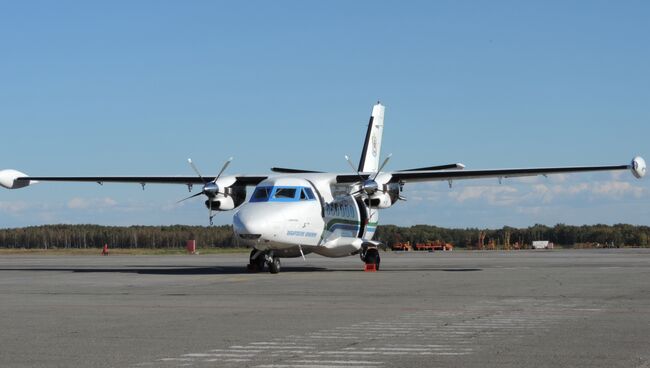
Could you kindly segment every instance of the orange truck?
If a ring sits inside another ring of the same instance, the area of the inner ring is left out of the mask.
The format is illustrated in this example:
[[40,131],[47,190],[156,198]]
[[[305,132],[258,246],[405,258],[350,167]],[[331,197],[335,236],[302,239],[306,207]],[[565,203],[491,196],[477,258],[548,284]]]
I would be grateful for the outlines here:
[[453,249],[453,245],[440,240],[437,240],[433,242],[421,243],[417,243],[414,248],[414,250],[423,251],[449,251]]
[[409,251],[413,250],[412,246],[411,246],[410,242],[404,242],[406,243],[399,242],[401,243],[396,243],[392,245],[391,249],[394,251]]

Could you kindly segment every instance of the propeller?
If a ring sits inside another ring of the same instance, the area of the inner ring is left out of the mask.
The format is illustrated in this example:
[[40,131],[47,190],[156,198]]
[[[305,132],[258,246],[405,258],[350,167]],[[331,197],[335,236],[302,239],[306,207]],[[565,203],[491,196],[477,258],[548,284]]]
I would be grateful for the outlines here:
[[346,154],[345,158],[348,163],[353,170],[359,176],[360,180],[358,183],[354,183],[360,185],[360,189],[358,191],[351,193],[352,195],[364,192],[368,195],[371,195],[378,191],[384,191],[379,190],[379,186],[376,180],[377,177],[388,162],[392,156],[392,154],[389,154],[380,166],[378,170],[372,178],[369,176],[366,180],[363,177],[355,167],[350,158]]
[[228,194],[224,192],[220,192],[220,188],[217,182],[220,177],[229,165],[233,159],[231,156],[224,164],[214,180],[210,181],[204,178],[196,166],[193,162],[191,158],[187,159],[189,164],[193,170],[204,183],[202,190],[200,192],[183,199],[177,202],[178,203],[182,202],[189,199],[202,195],[206,195],[208,197],[208,201],[209,217],[210,225],[213,225],[213,217],[212,200],[210,200],[220,194],[224,196],[228,196]]
[[366,180],[355,167],[351,160],[350,160],[349,156],[345,155],[346,160],[355,173],[359,176],[360,181],[352,185],[359,185],[360,189],[349,194],[355,195],[360,193],[365,196],[368,201],[369,215],[368,219],[372,218],[372,201],[370,197],[377,192],[386,192],[379,189],[379,185],[376,181],[376,179],[388,162],[392,156],[390,153],[384,160],[375,174],[371,177],[369,176]]

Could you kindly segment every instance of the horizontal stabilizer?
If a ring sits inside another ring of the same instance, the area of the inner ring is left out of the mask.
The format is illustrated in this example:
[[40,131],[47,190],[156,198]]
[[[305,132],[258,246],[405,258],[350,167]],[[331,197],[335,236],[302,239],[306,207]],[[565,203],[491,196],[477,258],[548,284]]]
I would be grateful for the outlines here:
[[442,165],[427,167],[417,168],[413,169],[399,170],[399,172],[426,171],[450,170],[461,170],[465,168],[465,165],[461,163],[457,163],[453,164],[450,164]]
[[290,173],[288,174],[295,173],[324,173],[320,171],[303,170],[301,169],[284,168],[274,167],[270,169],[272,170],[271,171],[279,173]]

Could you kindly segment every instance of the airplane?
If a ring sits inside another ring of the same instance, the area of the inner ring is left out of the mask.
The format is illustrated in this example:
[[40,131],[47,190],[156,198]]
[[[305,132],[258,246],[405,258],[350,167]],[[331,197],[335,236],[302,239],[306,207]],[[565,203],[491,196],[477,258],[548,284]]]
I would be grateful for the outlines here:
[[[628,170],[639,180],[646,175],[646,163],[642,157],[636,156],[629,164],[605,166],[553,167],[478,170],[465,170],[465,165],[458,163],[393,171],[382,171],[390,159],[390,154],[380,163],[380,156],[384,122],[385,106],[378,102],[372,108],[358,167],[353,164],[349,157],[345,157],[352,169],[352,173],[332,173],[298,169],[273,167],[271,175],[223,175],[233,158],[226,161],[215,177],[204,177],[190,158],[188,162],[197,176],[141,176],[59,177],[31,176],[16,170],[0,170],[0,186],[9,189],[20,189],[39,182],[139,183],[144,187],[148,183],[184,184],[191,193],[193,185],[202,185],[202,190],[180,201],[205,195],[211,225],[215,212],[237,210],[233,217],[233,230],[240,241],[252,248],[247,268],[252,272],[262,271],[266,266],[270,273],[279,273],[281,268],[280,257],[303,257],[311,252],[326,257],[340,257],[359,255],[363,262],[378,269],[381,261],[379,251],[384,245],[373,238],[378,225],[378,212],[391,207],[404,198],[401,194],[405,184],[414,182],[447,181],[450,187],[455,180],[490,178],[506,178],[580,172]],[[254,187],[251,197],[246,201],[248,187]]]

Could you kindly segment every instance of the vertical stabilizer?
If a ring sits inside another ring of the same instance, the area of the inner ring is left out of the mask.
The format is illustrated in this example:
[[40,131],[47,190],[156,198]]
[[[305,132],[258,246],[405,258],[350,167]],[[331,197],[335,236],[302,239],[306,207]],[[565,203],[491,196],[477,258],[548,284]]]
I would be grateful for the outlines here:
[[377,172],[380,164],[380,155],[384,122],[384,115],[385,107],[379,102],[373,106],[372,113],[370,118],[361,156],[358,171],[361,172]]

